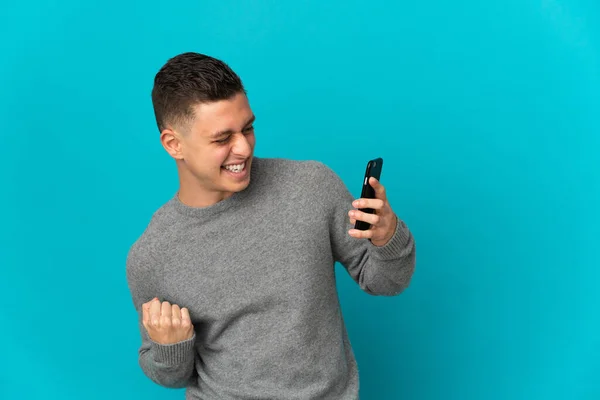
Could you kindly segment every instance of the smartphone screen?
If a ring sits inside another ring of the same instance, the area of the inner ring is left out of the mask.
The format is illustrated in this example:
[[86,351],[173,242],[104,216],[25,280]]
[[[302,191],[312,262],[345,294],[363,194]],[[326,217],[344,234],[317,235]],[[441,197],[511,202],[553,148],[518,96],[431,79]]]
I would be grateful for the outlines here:
[[[365,175],[363,181],[361,194],[361,198],[375,198],[375,194],[374,190],[368,182],[369,178],[373,177],[379,180],[381,174],[383,163],[383,158],[375,158],[377,159],[370,160],[367,164]],[[355,229],[362,230],[368,230],[371,226],[369,223],[362,221],[357,220],[355,224]],[[375,210],[370,208],[359,209],[359,210],[371,214],[375,212]]]

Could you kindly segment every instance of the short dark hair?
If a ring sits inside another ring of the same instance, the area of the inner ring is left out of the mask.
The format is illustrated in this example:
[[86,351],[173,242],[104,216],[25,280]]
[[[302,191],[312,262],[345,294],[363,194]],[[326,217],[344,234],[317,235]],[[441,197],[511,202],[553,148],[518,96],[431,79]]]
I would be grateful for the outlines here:
[[239,93],[246,93],[240,78],[230,67],[221,60],[199,53],[188,52],[176,56],[168,60],[155,76],[152,94],[152,101],[159,132],[170,126],[184,128],[194,117],[193,107],[198,104],[229,99]]

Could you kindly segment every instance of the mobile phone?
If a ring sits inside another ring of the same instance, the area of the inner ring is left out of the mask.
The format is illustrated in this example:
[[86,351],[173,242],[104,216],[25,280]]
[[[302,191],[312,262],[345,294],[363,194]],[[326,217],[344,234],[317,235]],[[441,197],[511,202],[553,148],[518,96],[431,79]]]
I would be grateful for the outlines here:
[[[362,187],[361,198],[375,198],[375,191],[368,182],[369,178],[373,177],[379,180],[381,174],[383,163],[383,158],[375,158],[377,159],[370,160],[367,164],[363,182]],[[355,229],[360,230],[369,230],[372,225],[366,222],[357,220],[355,224]],[[376,210],[369,208],[358,209],[363,212],[373,214]]]

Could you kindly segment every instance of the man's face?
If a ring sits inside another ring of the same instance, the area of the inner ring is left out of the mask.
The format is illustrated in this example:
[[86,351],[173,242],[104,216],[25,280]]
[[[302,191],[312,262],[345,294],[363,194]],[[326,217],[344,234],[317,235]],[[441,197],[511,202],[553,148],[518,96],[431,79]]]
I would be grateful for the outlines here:
[[181,190],[193,194],[196,201],[206,204],[213,204],[229,196],[246,188],[250,181],[250,172],[255,141],[253,124],[254,120],[254,115],[249,105],[247,97],[244,93],[239,93],[231,99],[196,105],[195,110],[195,118],[188,132],[179,136],[180,156],[178,166],[180,176]]

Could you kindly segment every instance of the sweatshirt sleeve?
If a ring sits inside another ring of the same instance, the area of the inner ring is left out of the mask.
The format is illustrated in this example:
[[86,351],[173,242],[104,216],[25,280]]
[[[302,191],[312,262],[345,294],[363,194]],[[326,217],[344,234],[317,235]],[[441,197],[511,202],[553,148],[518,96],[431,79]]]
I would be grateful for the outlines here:
[[323,171],[323,180],[327,188],[325,191],[330,199],[329,203],[329,221],[330,237],[334,258],[344,266],[352,278],[358,283],[362,290],[370,294],[392,296],[401,293],[409,284],[415,268],[416,258],[416,250],[415,243],[412,233],[404,222],[398,218],[395,232],[392,237],[384,246],[378,247],[374,245],[367,239],[357,239],[350,236],[348,232],[353,226],[349,223],[348,211],[353,210],[352,202],[354,198],[338,175],[325,165]]
[[140,367],[146,376],[159,385],[170,388],[181,388],[186,386],[194,373],[195,351],[195,343],[196,335],[185,341],[168,345],[162,345],[151,340],[142,322],[142,304],[159,295],[155,290],[154,278],[157,265],[147,251],[138,251],[138,247],[134,244],[127,258],[127,279],[130,292],[138,317],[138,325],[141,336],[141,345],[138,351],[138,359]]

